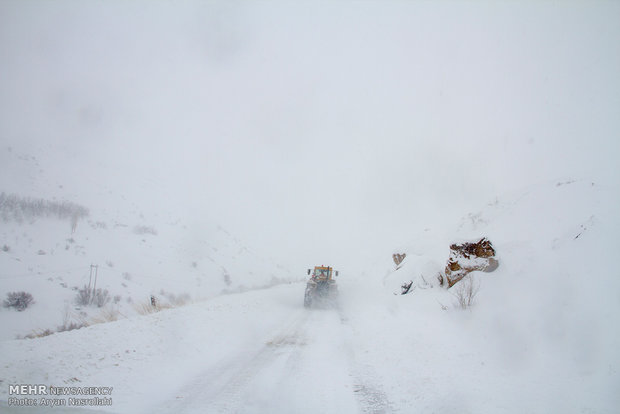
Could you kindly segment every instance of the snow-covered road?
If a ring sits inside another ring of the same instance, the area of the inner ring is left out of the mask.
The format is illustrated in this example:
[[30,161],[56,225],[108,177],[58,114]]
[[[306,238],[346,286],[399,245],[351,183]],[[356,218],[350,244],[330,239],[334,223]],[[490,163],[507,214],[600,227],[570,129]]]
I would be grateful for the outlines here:
[[276,318],[280,320],[273,329],[266,332],[261,341],[251,342],[240,352],[204,367],[197,376],[185,378],[172,399],[162,402],[152,411],[164,413],[174,412],[269,413],[307,413],[380,412],[391,412],[388,400],[376,384],[366,383],[356,374],[355,359],[355,348],[350,339],[348,321],[343,308],[306,309],[300,306],[303,286],[296,284],[257,293],[270,298],[281,309]]
[[[442,306],[450,303],[450,293],[438,287],[408,296],[393,295],[376,281],[364,283],[341,277],[339,306],[332,309],[304,309],[302,282],[223,296],[150,315],[125,319],[37,339],[0,341],[0,408],[7,412],[21,414],[45,411],[77,413],[74,407],[37,408],[7,407],[9,384],[39,384],[70,387],[113,387],[111,406],[89,407],[115,413],[387,413],[391,412],[480,413],[614,412],[617,399],[614,385],[618,377],[612,357],[613,343],[587,361],[574,358],[579,355],[566,340],[560,343],[542,338],[533,321],[540,319],[535,310],[519,313],[519,320],[478,309],[472,312]],[[487,284],[500,283],[497,277],[486,279]],[[571,327],[567,327],[565,337],[572,338]],[[491,296],[480,299],[493,303]]]
[[377,384],[364,380],[364,373],[356,365],[355,349],[346,312],[340,307],[325,309],[306,309],[302,307],[304,285],[299,283],[221,297],[205,302],[148,316],[115,322],[43,338],[23,341],[7,341],[2,344],[3,355],[23,355],[23,359],[2,360],[11,375],[2,380],[4,384],[32,382],[54,385],[113,386],[113,406],[100,408],[115,412],[202,413],[207,412],[282,413],[391,412],[389,401]]
[[269,333],[266,341],[257,343],[240,354],[207,367],[195,378],[189,378],[174,398],[161,404],[158,412],[225,412],[268,413],[315,412],[356,412],[358,399],[365,404],[366,412],[387,411],[385,400],[377,400],[376,394],[370,395],[372,388],[357,381],[351,370],[353,349],[345,337],[343,321],[338,310],[307,310],[302,308],[286,315],[281,326]]

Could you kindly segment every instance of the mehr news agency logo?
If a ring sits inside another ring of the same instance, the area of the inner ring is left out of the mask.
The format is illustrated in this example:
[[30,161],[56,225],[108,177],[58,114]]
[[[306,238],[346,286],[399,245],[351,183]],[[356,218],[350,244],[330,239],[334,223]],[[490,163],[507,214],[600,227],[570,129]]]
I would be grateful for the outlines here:
[[113,387],[59,387],[40,384],[9,384],[9,391],[8,406],[42,406],[46,407],[69,406],[112,406],[112,396]]

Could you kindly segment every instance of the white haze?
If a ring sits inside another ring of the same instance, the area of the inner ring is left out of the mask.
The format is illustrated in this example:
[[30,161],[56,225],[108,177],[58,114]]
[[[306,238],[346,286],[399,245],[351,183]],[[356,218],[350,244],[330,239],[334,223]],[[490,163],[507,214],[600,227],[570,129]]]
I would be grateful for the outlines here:
[[[480,2],[207,2],[1,1],[0,8],[0,144],[28,152],[62,148],[64,163],[44,165],[46,175],[57,185],[46,193],[98,209],[124,209],[135,205],[147,215],[168,210],[192,224],[207,220],[220,223],[262,254],[279,258],[296,270],[321,262],[350,266],[423,235],[423,230],[452,222],[500,194],[531,183],[582,177],[618,182],[620,103],[620,4],[609,2],[512,3]],[[0,165],[1,189],[20,193],[27,176],[8,177]],[[109,188],[124,198],[106,197]]]

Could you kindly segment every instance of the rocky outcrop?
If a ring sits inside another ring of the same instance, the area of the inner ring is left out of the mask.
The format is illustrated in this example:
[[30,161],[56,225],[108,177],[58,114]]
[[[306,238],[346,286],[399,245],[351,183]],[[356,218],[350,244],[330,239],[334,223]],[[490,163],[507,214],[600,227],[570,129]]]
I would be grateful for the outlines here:
[[476,242],[468,242],[450,245],[450,255],[445,268],[444,273],[439,275],[439,280],[441,285],[447,284],[449,288],[465,277],[469,272],[476,271],[491,272],[498,268],[499,263],[495,257],[495,250],[490,242],[487,238],[483,238]]
[[395,263],[397,267],[400,265],[406,256],[406,253],[398,254],[400,253],[394,253],[392,256]]

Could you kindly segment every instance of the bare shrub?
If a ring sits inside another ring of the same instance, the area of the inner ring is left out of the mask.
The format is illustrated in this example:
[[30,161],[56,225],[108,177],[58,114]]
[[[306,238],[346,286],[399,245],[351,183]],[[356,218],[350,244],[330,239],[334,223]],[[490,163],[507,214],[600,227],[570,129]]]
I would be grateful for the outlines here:
[[137,313],[141,315],[146,315],[157,312],[158,310],[156,306],[151,305],[150,301],[149,303],[142,303],[136,304],[135,303],[134,308]]
[[71,311],[69,307],[66,307],[64,313],[63,320],[63,324],[57,328],[57,332],[71,331],[72,330],[90,326],[96,324],[117,321],[120,317],[124,317],[117,308],[105,307],[96,316],[89,318],[85,312],[75,316]]
[[18,337],[18,339],[28,339],[39,338],[51,335],[58,332],[63,332],[70,331],[83,328],[89,326],[89,324],[82,317],[78,317],[77,321],[71,320],[74,316],[71,311],[70,307],[66,306],[63,313],[63,324],[57,327],[56,330],[49,329],[41,330],[35,330],[28,334],[22,337]]
[[85,314],[81,313],[76,315],[71,309],[71,307],[67,304],[64,309],[63,314],[63,324],[57,327],[57,332],[71,331],[72,330],[79,329],[83,327],[89,326],[85,319]]
[[90,304],[91,294],[91,290],[87,287],[89,286],[84,285],[84,287],[78,290],[76,297],[76,304],[80,305],[81,306],[86,306]]
[[72,321],[62,325],[57,328],[57,332],[62,332],[74,330],[89,326],[90,325],[83,321]]
[[150,302],[135,304],[134,308],[138,314],[142,315],[146,315],[157,312],[163,310],[172,308],[172,306],[168,304],[162,304],[158,302],[154,305]]
[[134,308],[138,314],[145,315],[161,311],[162,310],[169,309],[186,305],[187,303],[191,301],[191,296],[187,293],[176,295],[175,294],[166,292],[162,289],[159,293],[167,300],[163,301],[153,295],[151,295],[148,302],[135,304]]
[[122,316],[118,310],[108,307],[102,309],[100,313],[96,316],[90,319],[90,324],[96,324],[117,321],[121,315]]
[[[27,335],[23,336],[23,339],[30,339],[39,338],[51,335],[55,333],[55,332],[49,329],[45,329],[45,330],[34,331]],[[22,339],[19,336],[18,339]]]
[[111,300],[107,289],[97,289],[94,294],[93,300],[93,304],[100,308],[106,305]]
[[14,308],[19,311],[23,311],[30,305],[35,302],[31,294],[23,291],[19,292],[11,292],[7,293],[7,299],[3,303],[4,308]]
[[466,309],[474,304],[476,296],[480,288],[480,283],[476,281],[472,275],[466,275],[453,289],[452,294],[456,300],[456,305],[463,309]]
[[111,299],[108,290],[99,288],[95,290],[90,290],[88,286],[84,285],[83,288],[79,289],[76,298],[76,302],[78,305],[85,306],[94,305],[100,308],[106,305]]

